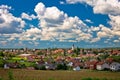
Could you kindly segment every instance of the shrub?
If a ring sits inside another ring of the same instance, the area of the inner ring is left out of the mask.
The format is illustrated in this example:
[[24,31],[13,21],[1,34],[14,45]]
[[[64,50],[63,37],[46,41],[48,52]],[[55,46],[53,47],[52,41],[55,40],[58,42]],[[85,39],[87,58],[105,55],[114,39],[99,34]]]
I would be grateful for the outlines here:
[[14,80],[13,74],[11,70],[9,70],[8,74],[9,80]]
[[109,80],[105,78],[100,79],[98,78],[91,78],[87,77],[89,78],[82,78],[82,80]]
[[0,60],[0,67],[3,67],[4,65],[4,61],[2,60]]
[[36,65],[33,67],[37,70],[46,70],[46,69],[44,65],[38,66],[40,65]]
[[48,80],[55,80],[53,78],[49,78]]
[[4,80],[1,78],[0,76],[0,80]]
[[93,80],[90,78],[84,78],[81,80]]
[[57,64],[57,68],[55,69],[60,70],[67,70],[67,68],[66,64]]

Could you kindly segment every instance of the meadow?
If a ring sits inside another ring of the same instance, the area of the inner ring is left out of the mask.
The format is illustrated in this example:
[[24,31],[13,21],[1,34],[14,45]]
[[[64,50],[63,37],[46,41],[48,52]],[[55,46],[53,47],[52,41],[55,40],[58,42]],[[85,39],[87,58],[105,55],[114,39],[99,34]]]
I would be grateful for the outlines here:
[[[120,72],[103,71],[97,71],[89,70],[73,71],[63,71],[59,70],[61,71],[55,70],[57,71],[50,71],[38,70],[34,70],[18,69],[14,69],[10,70],[0,69],[0,74],[1,80],[120,80]],[[15,79],[9,79],[9,77],[8,72],[11,71],[13,75],[13,78]]]

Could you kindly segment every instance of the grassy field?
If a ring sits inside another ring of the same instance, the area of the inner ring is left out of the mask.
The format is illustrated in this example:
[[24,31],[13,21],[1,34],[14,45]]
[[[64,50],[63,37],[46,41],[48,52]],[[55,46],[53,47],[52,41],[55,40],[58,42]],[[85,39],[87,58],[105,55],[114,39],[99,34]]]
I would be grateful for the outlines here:
[[[14,80],[80,80],[84,78],[91,78],[94,80],[98,80],[98,79],[101,80],[107,80],[105,79],[110,80],[120,80],[120,72],[116,72],[104,71],[92,71],[88,70],[74,71],[49,71],[33,70],[17,69],[13,69],[11,70],[13,74]],[[0,70],[0,77],[4,80],[9,80],[8,78],[8,74],[9,70],[1,69]],[[95,79],[96,77],[97,79]],[[90,79],[86,79],[88,80]]]

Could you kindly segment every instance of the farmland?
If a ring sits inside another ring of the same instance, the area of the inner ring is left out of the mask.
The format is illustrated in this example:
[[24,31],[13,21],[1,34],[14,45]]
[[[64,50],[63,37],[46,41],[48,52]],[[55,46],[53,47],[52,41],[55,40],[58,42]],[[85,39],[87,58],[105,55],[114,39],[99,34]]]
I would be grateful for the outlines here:
[[[80,71],[65,71],[59,70],[61,71],[57,70],[53,71],[47,70],[49,71],[41,70],[34,70],[18,69],[13,69],[11,70],[13,74],[14,80],[80,80],[84,78],[91,78],[95,80],[96,80],[100,79],[98,80],[120,80],[120,72],[102,71],[88,70],[84,70],[84,69]],[[0,77],[4,80],[9,80],[8,78],[8,74],[9,70],[1,69],[0,70]]]

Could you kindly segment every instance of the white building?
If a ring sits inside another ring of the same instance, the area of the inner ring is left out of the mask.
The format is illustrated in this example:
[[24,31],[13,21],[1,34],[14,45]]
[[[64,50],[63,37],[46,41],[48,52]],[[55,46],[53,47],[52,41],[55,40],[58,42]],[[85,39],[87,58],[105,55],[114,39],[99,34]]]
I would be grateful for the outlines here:
[[115,71],[116,71],[120,70],[120,63],[116,62],[114,62],[110,64],[110,70]]
[[108,64],[104,62],[99,62],[98,64],[97,62],[96,69],[99,70],[109,69],[109,64]]

